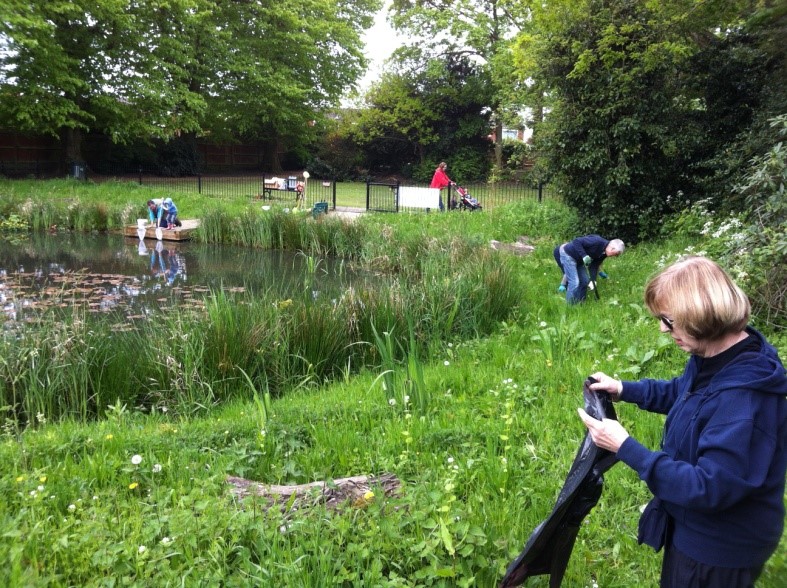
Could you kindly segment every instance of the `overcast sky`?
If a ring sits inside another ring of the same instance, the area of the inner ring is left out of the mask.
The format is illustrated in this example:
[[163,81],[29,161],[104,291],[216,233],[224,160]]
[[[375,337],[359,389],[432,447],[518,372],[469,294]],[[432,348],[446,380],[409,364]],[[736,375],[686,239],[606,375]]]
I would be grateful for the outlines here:
[[369,69],[358,85],[362,91],[368,89],[371,83],[380,77],[384,60],[388,58],[394,50],[403,44],[403,37],[398,36],[388,24],[386,18],[388,1],[386,6],[376,15],[374,25],[364,34],[365,54],[370,60]]

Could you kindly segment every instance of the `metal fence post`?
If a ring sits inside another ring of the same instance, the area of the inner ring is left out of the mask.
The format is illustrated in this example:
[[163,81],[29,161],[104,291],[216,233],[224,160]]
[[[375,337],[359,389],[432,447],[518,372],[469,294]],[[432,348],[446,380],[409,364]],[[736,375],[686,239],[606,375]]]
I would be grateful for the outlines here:
[[335,177],[332,181],[332,200],[333,210],[336,210],[337,184],[337,181]]
[[540,203],[542,202],[543,192],[543,182],[539,180],[538,187],[538,202]]
[[201,183],[202,185],[201,179],[201,175],[198,175],[197,178],[198,190],[198,194],[200,194],[202,193],[202,189]]
[[143,184],[142,173],[142,168],[140,165],[138,172],[138,176],[139,184],[141,185]]
[[370,209],[370,181],[367,177],[366,184],[366,210],[369,211]]

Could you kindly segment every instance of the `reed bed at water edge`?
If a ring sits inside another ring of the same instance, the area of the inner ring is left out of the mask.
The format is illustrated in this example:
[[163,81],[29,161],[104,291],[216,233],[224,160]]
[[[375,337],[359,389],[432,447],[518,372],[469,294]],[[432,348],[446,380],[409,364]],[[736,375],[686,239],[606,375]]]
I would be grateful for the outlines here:
[[484,252],[475,258],[454,264],[426,263],[417,280],[391,275],[381,276],[377,285],[361,288],[348,287],[338,299],[313,298],[310,283],[306,278],[302,296],[283,300],[271,293],[258,295],[215,291],[209,296],[204,312],[186,308],[149,321],[138,321],[120,331],[113,317],[94,318],[77,309],[63,314],[53,310],[43,313],[39,324],[0,339],[0,406],[6,406],[6,417],[16,421],[19,427],[35,422],[36,414],[46,414],[51,421],[66,417],[81,420],[103,415],[111,403],[142,407],[167,406],[179,413],[190,414],[231,398],[249,397],[246,375],[255,387],[277,396],[294,389],[315,387],[379,363],[373,340],[373,328],[392,333],[401,347],[410,335],[407,325],[414,325],[412,334],[425,353],[433,342],[454,337],[473,337],[489,333],[499,321],[511,316],[519,307],[524,286],[509,261]]

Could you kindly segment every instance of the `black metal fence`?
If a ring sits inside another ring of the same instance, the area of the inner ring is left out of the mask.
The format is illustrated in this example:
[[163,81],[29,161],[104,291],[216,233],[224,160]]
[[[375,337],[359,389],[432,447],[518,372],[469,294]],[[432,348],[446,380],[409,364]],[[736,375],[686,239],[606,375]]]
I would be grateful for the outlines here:
[[[42,179],[67,176],[80,180],[89,180],[98,183],[108,181],[128,181],[160,190],[163,196],[188,193],[221,199],[267,200],[293,206],[311,207],[320,202],[326,203],[330,209],[374,210],[395,212],[408,209],[399,204],[398,192],[401,187],[427,187],[421,184],[390,182],[339,182],[333,179],[314,178],[303,172],[279,174],[202,174],[173,177],[152,174],[142,168],[108,175],[98,175],[90,172],[84,164],[72,164],[66,174],[52,165],[40,161],[27,164],[15,163],[13,169],[0,162],[0,175],[11,178],[35,178]],[[470,196],[476,199],[485,210],[510,203],[529,199],[540,201],[559,198],[546,184],[524,181],[515,182],[473,183],[464,186]],[[452,198],[456,198],[455,187],[450,187],[442,192],[442,198],[448,210]]]
[[[524,200],[536,200],[540,203],[546,199],[557,199],[557,195],[544,182],[533,185],[517,182],[476,183],[463,186],[453,185],[441,191],[440,197],[444,210],[461,209],[471,210],[476,209],[487,209]],[[428,187],[425,185],[378,182],[368,181],[366,193],[366,210],[382,212],[398,212],[402,210],[424,210],[428,212],[439,210],[439,205],[427,208],[419,205],[408,206],[401,195],[403,189],[412,188],[420,189]],[[474,202],[474,206],[463,206],[463,199]]]
[[64,176],[64,168],[60,163],[51,161],[6,161],[0,160],[0,177],[12,179],[50,179]]

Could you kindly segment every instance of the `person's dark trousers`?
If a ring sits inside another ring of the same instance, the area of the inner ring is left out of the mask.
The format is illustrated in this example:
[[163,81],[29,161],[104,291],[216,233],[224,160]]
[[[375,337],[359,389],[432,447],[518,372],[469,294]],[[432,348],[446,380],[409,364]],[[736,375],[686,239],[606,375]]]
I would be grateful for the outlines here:
[[755,568],[727,568],[715,566],[709,566],[696,561],[680,552],[671,545],[666,545],[662,566],[660,588],[753,588],[756,580],[762,571],[762,566]]

